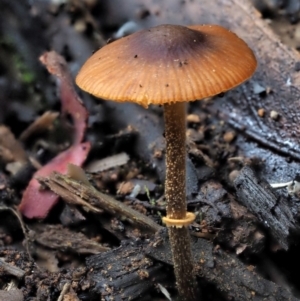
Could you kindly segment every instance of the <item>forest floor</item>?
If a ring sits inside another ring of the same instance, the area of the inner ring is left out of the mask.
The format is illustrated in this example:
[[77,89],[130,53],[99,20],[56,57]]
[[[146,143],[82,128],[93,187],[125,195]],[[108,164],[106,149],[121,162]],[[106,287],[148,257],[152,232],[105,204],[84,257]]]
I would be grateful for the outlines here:
[[[248,42],[259,62],[257,73],[245,84],[223,95],[189,104],[187,118],[187,209],[196,213],[197,219],[189,226],[196,273],[203,300],[300,300],[299,222],[300,188],[299,170],[300,154],[299,134],[300,60],[300,1],[275,1],[203,0],[200,5],[197,1],[119,0],[45,0],[20,1],[0,0],[0,218],[0,301],[157,300],[175,300],[177,295],[167,235],[161,220],[166,210],[164,195],[165,163],[164,127],[162,108],[152,106],[148,110],[133,104],[99,100],[81,91],[74,83],[74,78],[87,58],[106,43],[138,30],[165,23],[190,24],[215,23],[229,28]],[[269,184],[288,183],[276,189]]]

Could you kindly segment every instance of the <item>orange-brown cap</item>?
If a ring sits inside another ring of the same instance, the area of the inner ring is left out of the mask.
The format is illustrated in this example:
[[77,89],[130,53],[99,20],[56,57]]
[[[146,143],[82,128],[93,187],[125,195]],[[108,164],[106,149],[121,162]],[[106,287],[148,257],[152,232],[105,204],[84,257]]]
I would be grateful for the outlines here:
[[251,77],[256,68],[257,64],[254,54],[244,41],[235,34],[224,28],[216,25],[195,25],[186,27],[177,25],[161,25],[156,27],[140,31],[104,46],[88,59],[80,71],[76,79],[78,86],[97,97],[123,102],[128,101],[134,102],[146,107],[151,104],[162,104],[196,100],[215,95],[228,90],[240,84]]

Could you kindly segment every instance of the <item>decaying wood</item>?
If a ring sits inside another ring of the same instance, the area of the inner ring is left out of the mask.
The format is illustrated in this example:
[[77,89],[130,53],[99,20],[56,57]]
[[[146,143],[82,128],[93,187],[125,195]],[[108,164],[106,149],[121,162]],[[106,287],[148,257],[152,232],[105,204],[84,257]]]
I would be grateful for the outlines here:
[[30,240],[36,242],[41,245],[47,248],[58,250],[65,252],[72,252],[78,254],[95,254],[107,251],[111,249],[104,246],[92,240],[87,238],[84,234],[72,231],[59,225],[48,225],[44,224],[40,225],[31,226],[30,236]]
[[[201,239],[197,239],[192,242],[192,250],[194,258],[196,273],[199,279],[207,281],[215,285],[217,289],[221,291],[225,295],[227,299],[232,300],[246,301],[251,300],[261,301],[265,300],[292,301],[300,300],[293,297],[288,290],[280,287],[270,281],[266,280],[260,276],[249,266],[244,265],[236,256],[223,251],[219,248],[214,246],[211,242]],[[172,259],[169,245],[165,230],[157,233],[154,239],[146,250],[146,254],[157,261],[172,265]]]
[[[206,226],[211,233],[217,234],[216,241],[221,242],[231,248],[235,248],[237,253],[241,253],[246,250],[248,254],[253,252],[257,254],[263,247],[264,235],[259,228],[259,222],[257,218],[248,212],[246,208],[236,203],[231,195],[226,192],[222,185],[214,181],[208,181],[203,183],[201,189],[194,200],[188,202],[189,206],[197,208],[201,206],[201,211],[205,216]],[[81,182],[77,182],[65,176],[54,174],[49,178],[41,178],[40,180],[69,203],[87,207],[88,209],[93,208],[92,212],[97,213],[102,208],[107,211],[120,216],[127,216],[117,211],[113,211],[112,207],[116,205],[130,209],[130,213],[135,215],[137,211],[133,210],[126,206],[121,202],[115,200],[111,203],[112,198],[99,192],[96,194],[101,196],[101,200],[105,199],[104,203],[97,204],[94,196],[95,188],[89,189],[90,185],[86,185]],[[146,224],[150,219],[141,214],[141,223],[144,228],[150,228]],[[155,232],[161,228],[157,224],[150,220],[152,231]],[[135,217],[130,216],[130,220],[137,220]],[[81,201],[74,202],[77,198]],[[105,205],[107,201],[111,205]],[[140,225],[138,221],[137,225]]]
[[[72,193],[59,184],[54,182],[49,182],[45,183],[49,188],[65,200],[68,204],[72,205],[76,205],[84,207],[91,212],[98,213],[102,213],[103,211],[102,209],[98,208],[95,206],[93,206],[84,200],[79,195]],[[38,178],[38,180],[42,183],[44,183],[45,179],[43,178]]]
[[[155,239],[148,243],[128,243],[124,244],[119,248],[105,253],[92,256],[87,259],[87,268],[94,268],[88,276],[94,284],[92,288],[95,292],[103,294],[116,300],[126,299],[130,297],[134,300],[141,296],[144,296],[149,287],[159,282],[165,285],[170,285],[165,277],[171,273],[165,269],[169,266],[173,265],[166,229],[155,234]],[[202,239],[192,240],[192,245],[195,263],[196,274],[203,284],[208,282],[215,285],[216,289],[222,292],[226,299],[231,300],[247,301],[253,299],[259,301],[267,300],[286,301],[297,301],[298,299],[293,297],[289,291],[276,285],[270,281],[266,280],[253,271],[253,267],[244,265],[240,260],[233,255],[223,251],[219,247],[214,247],[213,243]]]
[[217,242],[224,244],[231,248],[235,249],[237,255],[244,253],[249,254],[253,254],[257,255],[262,253],[266,246],[266,235],[265,231],[261,228],[257,218],[247,210],[247,208],[238,203],[233,199],[231,199],[230,204],[232,215],[234,222],[229,225],[230,226],[225,225],[225,231],[219,234],[216,241]]
[[[0,255],[5,258],[8,264],[12,264],[25,271],[27,277],[25,282],[24,297],[31,291],[31,286],[36,287],[31,280],[32,276],[41,288],[44,294],[51,293],[54,289],[62,291],[67,282],[78,283],[78,289],[86,291],[88,287],[90,299],[93,294],[97,296],[101,295],[108,300],[113,297],[115,301],[122,300],[137,300],[147,300],[147,291],[158,283],[169,289],[174,288],[175,282],[171,275],[172,262],[169,244],[168,245],[167,230],[157,233],[155,238],[144,242],[140,241],[133,242],[131,241],[123,242],[119,248],[103,253],[90,256],[87,260],[87,275],[85,269],[81,272],[76,270],[71,274],[59,272],[58,276],[54,273],[40,272],[31,260],[30,262],[24,252],[0,249]],[[213,284],[216,290],[221,291],[226,300],[233,300],[246,301],[250,300],[263,301],[267,300],[280,301],[300,301],[293,297],[289,291],[263,278],[256,273],[254,267],[245,265],[235,256],[220,249],[211,242],[201,239],[193,239],[192,244],[195,257],[197,276],[203,287],[208,283]]]
[[[237,203],[236,198],[225,190],[222,184],[214,180],[203,182],[200,189],[194,200],[188,202],[189,206],[201,212],[205,218],[205,224],[200,226],[207,229],[208,233],[213,234],[215,243],[219,243],[228,248],[235,250],[238,255],[244,252],[257,254],[261,252],[264,247],[265,235],[260,227],[259,222],[255,215],[249,212],[246,207],[241,204]],[[195,233],[194,235],[199,235],[199,233]],[[205,235],[205,232],[201,234]]]
[[55,172],[49,177],[47,178],[39,178],[39,181],[47,186],[51,189],[56,193],[60,194],[60,189],[56,189],[57,185],[65,190],[69,191],[73,194],[79,197],[92,206],[98,208],[102,209],[110,213],[118,216],[125,219],[131,223],[147,229],[153,232],[156,232],[162,228],[157,224],[150,218],[120,202],[114,199],[110,196],[102,193],[96,190],[92,185],[88,185],[84,183],[80,182]]
[[287,200],[278,197],[272,188],[266,181],[258,179],[250,167],[247,166],[242,169],[237,177],[234,181],[234,183],[239,201],[243,203],[252,213],[256,215],[260,222],[267,228],[268,228],[276,240],[284,249],[288,249],[288,240],[291,231],[299,230],[299,226],[297,226],[296,222]]
[[87,268],[93,270],[88,276],[92,283],[94,283],[92,290],[102,296],[116,301],[127,300],[135,300],[140,297],[144,300],[145,297],[148,290],[158,283],[164,284],[169,282],[167,278],[170,278],[167,273],[162,273],[163,266],[159,263],[155,263],[144,255],[143,244],[135,243],[126,243],[124,242],[121,247],[103,254],[99,254],[92,256],[87,259]]
[[7,263],[1,259],[0,260],[0,264],[1,274],[5,275],[10,275],[14,276],[18,278],[22,278],[24,276],[25,272],[21,269],[8,263]]

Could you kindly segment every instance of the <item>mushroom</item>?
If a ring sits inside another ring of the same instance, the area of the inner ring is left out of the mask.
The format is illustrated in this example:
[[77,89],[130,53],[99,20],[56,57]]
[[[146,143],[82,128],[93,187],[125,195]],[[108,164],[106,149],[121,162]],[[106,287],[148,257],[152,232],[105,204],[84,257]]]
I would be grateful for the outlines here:
[[182,300],[196,300],[196,290],[189,236],[187,227],[195,218],[194,213],[186,212],[186,174],[185,170],[186,148],[185,142],[186,120],[186,107],[185,102],[201,99],[219,94],[237,86],[251,77],[255,70],[257,64],[254,54],[244,41],[235,34],[220,26],[214,25],[193,25],[188,27],[176,25],[162,25],[140,31],[116,41],[103,47],[88,59],[80,71],[76,79],[78,86],[97,97],[121,102],[130,101],[141,105],[147,108],[150,104],[163,105],[164,109],[166,150],[166,168],[165,195],[167,202],[167,216],[162,219],[168,227],[178,290]]

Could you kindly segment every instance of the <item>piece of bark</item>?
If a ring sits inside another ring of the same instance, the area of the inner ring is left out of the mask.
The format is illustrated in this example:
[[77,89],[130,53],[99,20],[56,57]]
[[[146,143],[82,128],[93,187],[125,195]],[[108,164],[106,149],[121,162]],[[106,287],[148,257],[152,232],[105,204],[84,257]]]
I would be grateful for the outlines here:
[[84,200],[81,196],[68,189],[67,189],[62,185],[61,184],[54,181],[49,180],[49,178],[42,178],[42,177],[37,179],[43,184],[49,187],[54,193],[58,195],[66,202],[71,205],[75,205],[84,207],[87,210],[94,213],[101,213],[104,211],[103,210],[92,205],[88,202]]
[[292,212],[287,201],[283,198],[279,198],[269,184],[265,180],[257,178],[252,170],[249,166],[245,166],[240,172],[234,181],[234,185],[236,189],[238,200],[252,212],[264,226],[268,228],[273,236],[280,245],[286,250],[288,249],[289,240],[291,232],[294,231],[299,230]]
[[[46,178],[39,178],[40,183],[41,182],[57,193],[59,193],[61,188],[67,190],[76,196],[79,197],[86,202],[91,206],[102,209],[110,213],[115,215],[115,214],[133,224],[149,230],[152,232],[155,232],[161,229],[161,226],[155,223],[152,219],[116,200],[110,196],[102,193],[96,190],[92,185],[80,182],[58,173],[54,172],[50,177]],[[56,189],[57,185],[60,189]],[[51,185],[54,183],[55,185]]]
[[[197,276],[201,279],[215,285],[216,288],[222,292],[226,299],[244,301],[252,300],[259,301],[271,300],[276,301],[297,301],[298,299],[292,296],[290,291],[277,285],[274,283],[263,278],[256,273],[249,267],[244,264],[235,256],[223,251],[219,248],[214,246],[211,242],[203,239],[192,240],[192,252],[194,255],[195,268]],[[157,233],[145,251],[147,255],[156,260],[172,266],[172,259],[169,242],[167,238],[167,232],[164,230]]]
[[0,264],[1,274],[11,275],[16,277],[18,278],[22,278],[24,276],[25,272],[21,269],[15,266],[8,263],[7,263],[1,259],[0,260]]
[[93,284],[92,290],[108,300],[112,299],[116,301],[129,300],[135,300],[137,299],[144,300],[147,292],[157,283],[167,283],[171,280],[167,273],[162,273],[162,265],[158,263],[154,264],[151,259],[144,256],[143,244],[124,242],[119,248],[118,248],[108,252],[89,257],[86,261],[87,267],[91,272],[87,275]]
[[31,232],[30,239],[34,241],[43,246],[51,249],[60,250],[64,252],[69,251],[78,254],[95,254],[107,251],[111,249],[104,246],[92,240],[87,238],[84,234],[71,231],[67,228],[65,228],[60,225],[45,225],[45,224],[41,226],[37,225],[33,227],[34,231]]

